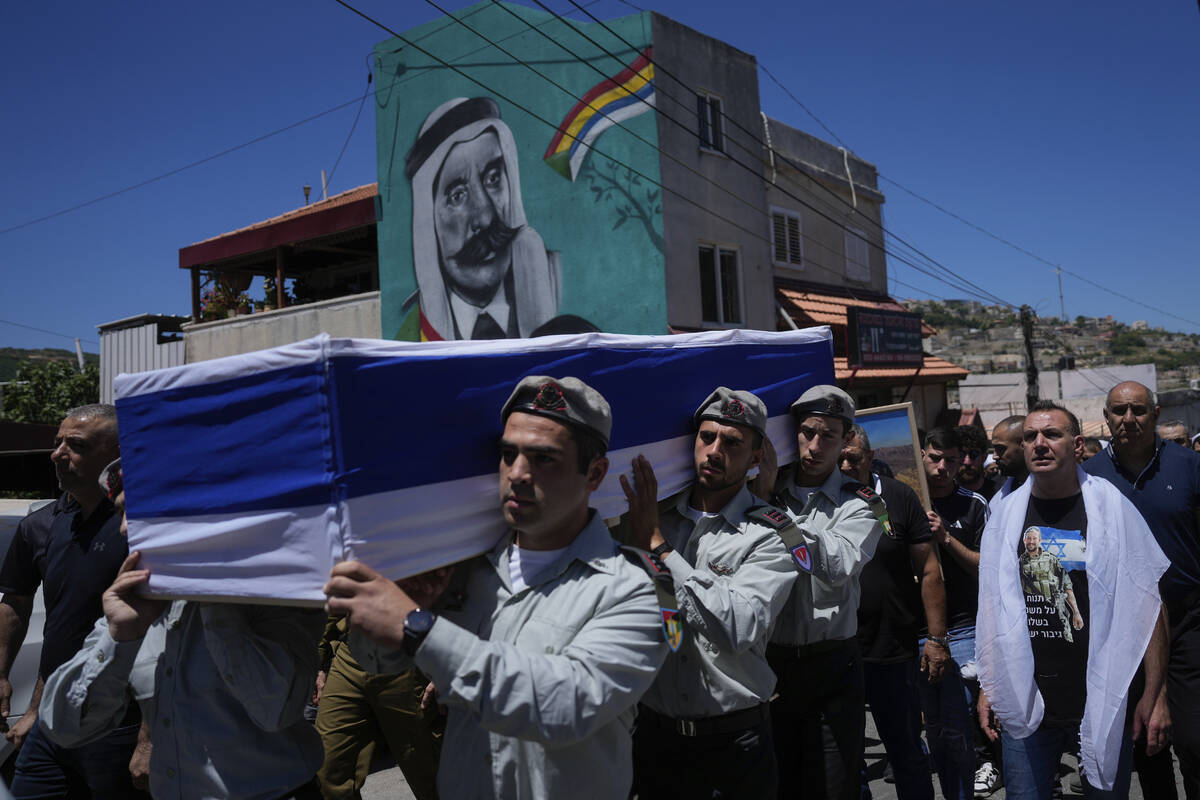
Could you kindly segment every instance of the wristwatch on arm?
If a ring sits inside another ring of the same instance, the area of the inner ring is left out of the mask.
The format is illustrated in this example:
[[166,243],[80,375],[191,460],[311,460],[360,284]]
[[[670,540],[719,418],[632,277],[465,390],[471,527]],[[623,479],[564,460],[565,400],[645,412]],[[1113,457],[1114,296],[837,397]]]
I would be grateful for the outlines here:
[[672,546],[665,539],[661,544],[654,548],[650,551],[652,555],[659,559],[663,558],[665,555],[673,550]]
[[431,612],[417,607],[407,615],[404,622],[404,636],[402,646],[402,651],[410,657],[414,656],[435,622],[435,617]]

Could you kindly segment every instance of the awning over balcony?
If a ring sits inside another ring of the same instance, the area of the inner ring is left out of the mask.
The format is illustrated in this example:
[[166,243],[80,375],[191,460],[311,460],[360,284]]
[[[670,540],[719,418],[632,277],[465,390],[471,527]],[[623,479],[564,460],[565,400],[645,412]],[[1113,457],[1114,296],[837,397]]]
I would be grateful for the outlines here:
[[[822,325],[845,328],[847,308],[851,306],[903,312],[907,310],[902,304],[888,297],[868,296],[851,297],[835,295],[787,285],[776,282],[776,296],[781,305],[799,327]],[[922,335],[929,336],[935,334],[937,330],[922,322]]]
[[371,183],[296,209],[266,220],[181,248],[179,252],[179,268],[207,267],[222,262],[232,262],[244,257],[269,252],[272,263],[274,248],[281,246],[291,246],[373,225],[377,220],[375,200],[378,194],[377,184]]
[[937,383],[962,380],[969,374],[968,370],[957,366],[936,356],[926,355],[920,368],[910,367],[891,368],[867,367],[855,369],[849,368],[846,357],[835,357],[834,361],[836,378],[840,381],[852,379],[856,382],[871,381],[906,382],[915,379],[916,384]]
[[[832,327],[835,350],[835,374],[838,381],[856,384],[867,382],[926,384],[961,380],[969,374],[967,370],[941,358],[926,354],[921,367],[865,367],[850,369],[845,353],[845,337],[848,307],[860,307],[896,311],[906,311],[906,307],[889,297],[859,293],[855,296],[832,294],[829,287],[817,287],[776,281],[776,297],[781,311],[798,327],[828,325]],[[937,331],[922,321],[922,335],[929,336]],[[789,327],[786,321],[781,320],[780,328]]]
[[[274,280],[275,294],[263,301],[276,307],[308,303],[378,290],[377,219],[378,184],[371,183],[292,210],[269,219],[180,248],[179,267],[192,272],[192,318],[202,321],[201,296],[203,286],[217,276],[235,293],[244,292],[256,275]],[[284,284],[286,279],[295,279],[294,296],[289,297]],[[246,303],[239,297],[234,297],[240,307]],[[212,310],[205,311],[205,318],[212,319]]]

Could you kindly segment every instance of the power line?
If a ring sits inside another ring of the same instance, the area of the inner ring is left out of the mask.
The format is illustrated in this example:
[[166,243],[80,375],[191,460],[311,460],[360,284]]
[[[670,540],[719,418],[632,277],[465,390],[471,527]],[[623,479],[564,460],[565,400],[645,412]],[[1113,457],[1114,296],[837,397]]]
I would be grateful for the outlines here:
[[8,320],[0,319],[0,323],[18,327],[42,333],[56,336],[73,340],[77,338],[82,342],[99,345],[98,341],[80,337],[76,337],[71,335],[32,326]]
[[[770,218],[771,214],[757,204],[746,200],[730,190],[725,186],[711,179],[654,143],[648,141],[619,122],[615,123],[629,132],[641,141],[682,166],[703,180]],[[961,291],[980,296],[987,300],[1005,302],[989,292],[981,295],[964,286],[952,283],[931,273],[927,270],[908,261],[902,256],[897,253],[864,238],[865,242],[870,246],[880,250],[896,259],[908,264],[916,269]],[[776,184],[779,189],[790,198],[839,227],[844,227],[843,223],[799,197],[785,188]],[[648,100],[639,97],[640,102],[650,107],[658,114],[693,135],[699,136],[695,130],[675,117],[667,113],[656,104],[650,104]],[[522,64],[538,75],[569,95],[577,99],[581,99],[576,95],[503,48],[498,48],[515,61]],[[627,66],[622,59],[591,37],[579,30],[571,28],[578,35],[622,66]],[[638,48],[614,32],[577,3],[572,3],[581,11],[603,26],[607,30],[622,41],[632,52],[636,52]],[[761,147],[768,147],[765,143],[735,120],[722,112],[720,116],[731,121]],[[890,235],[931,262],[934,261],[892,233],[888,232],[881,224],[862,215],[866,219],[885,233]],[[732,162],[752,173],[757,177],[762,177],[754,168],[738,159],[729,153],[725,153]],[[604,71],[580,56],[576,55],[578,61],[588,66],[603,77],[609,77]],[[651,59],[656,68],[685,88],[689,88],[680,79],[658,65]],[[541,8],[565,24],[565,20],[558,14],[539,0],[534,0]],[[540,34],[568,53],[573,52],[562,43],[540,30]],[[679,103],[678,99],[665,90],[665,86],[659,83],[656,89],[674,102]],[[976,286],[960,276],[947,270],[953,277],[970,286],[974,286],[978,291],[985,291],[980,287]],[[487,42],[488,38],[470,26],[463,23],[464,27]],[[822,185],[832,196],[848,207],[851,207],[838,195]],[[520,20],[521,18],[502,4],[496,3],[500,8]],[[433,0],[425,0],[434,8],[445,13]],[[804,238],[830,249],[822,243],[818,242],[805,235]],[[841,271],[830,271],[841,278]],[[734,140],[745,152],[751,152]],[[780,156],[787,162],[786,156]]]
[[[1011,307],[1015,306],[951,270],[893,232],[887,230],[882,224],[868,217],[814,177],[814,183],[820,186],[840,203],[858,214],[870,224],[910,249],[935,266],[963,283],[974,287],[980,293],[989,297],[994,301]],[[758,144],[775,154],[785,163],[800,172],[805,172],[800,166],[788,159],[785,154],[777,153],[753,132],[749,130],[738,121],[721,111],[721,117],[731,123]],[[637,50],[630,42],[589,11],[585,10],[576,0],[569,0],[571,4],[581,11],[611,35],[632,49]],[[655,64],[656,72],[661,72],[685,88],[694,93],[694,88],[656,62],[651,62]],[[619,63],[623,62],[581,30],[568,26],[577,34],[605,52]],[[532,0],[540,7],[565,23],[562,17],[540,0]],[[791,193],[784,192],[794,199],[814,211],[820,212]]]
[[[1192,325],[1200,326],[1200,321],[1190,319],[1142,302],[1067,269],[1005,238],[1000,236],[923,196],[881,173],[877,173],[879,178],[886,181],[912,196],[985,235],[1018,251],[1050,267],[1057,269],[1079,280],[1114,296],[1150,310]],[[766,66],[759,62],[758,67],[807,114],[826,132],[845,149],[850,150],[844,141],[780,81],[772,74]],[[647,10],[627,0],[617,0],[623,4],[640,12]],[[1006,302],[1000,303],[1014,309],[1014,304]],[[588,13],[596,23],[601,21]]]
[[[455,65],[435,54],[363,12],[355,8],[342,0],[336,0],[340,4],[423,54],[455,72],[483,89],[508,102],[553,129],[558,129],[557,125],[501,92],[465,72]],[[590,149],[614,163],[622,166],[634,174],[665,191],[674,195],[703,211],[770,245],[771,241],[760,233],[699,204],[691,198],[665,185],[594,146],[590,145]],[[538,70],[468,24],[449,13],[432,0],[425,1],[441,13],[457,21],[462,26],[509,57],[514,62],[520,64],[565,93],[579,100],[579,96],[571,92]],[[644,143],[688,169],[702,179],[733,195],[737,199],[751,207],[755,211],[769,217],[765,209],[749,202],[703,175],[660,147],[631,131],[619,122],[614,122]],[[607,78],[605,73],[573,53],[569,49],[526,21],[521,20],[530,28],[552,40],[561,47],[577,61],[587,65]],[[784,192],[803,205],[837,225],[842,224],[810,204],[784,190]],[[810,259],[815,266],[840,277],[842,273],[822,265]],[[623,63],[607,49],[592,41],[592,44],[618,62]],[[924,272],[937,280],[944,280],[915,264],[905,261],[918,270]],[[561,16],[551,10],[547,9],[559,22],[566,22]],[[658,110],[660,114],[683,126],[678,121]],[[730,159],[746,169],[751,169],[735,159]],[[591,16],[584,7],[576,4],[577,8]],[[964,291],[970,291],[955,284],[954,288]],[[690,127],[682,126],[690,132]],[[902,256],[894,256],[903,261]],[[823,247],[823,243],[816,242]],[[852,288],[850,294],[854,295]],[[811,241],[816,241],[806,236]]]
[[[367,98],[370,93],[373,78],[373,74],[368,68],[367,84],[362,97],[357,111],[349,132],[343,144],[338,156],[325,181],[325,188],[332,185],[333,177],[340,162],[354,133]],[[368,64],[370,59],[368,55]]]
[[761,71],[768,76],[773,83],[783,91],[802,109],[827,133],[845,149],[850,150],[843,140],[833,131],[819,118],[782,83],[773,75],[767,67],[760,62],[758,66]]
[[[1059,265],[971,221],[910,189],[891,178],[880,174],[880,178],[895,186],[913,197],[975,230],[1051,268],[1060,269]],[[1065,268],[1061,268],[1062,272],[1125,301],[1133,303],[1148,310],[1165,315],[1195,326],[1200,326],[1200,321],[1187,318],[1137,300]]]
[[360,101],[355,99],[338,105],[242,143],[158,175],[52,213],[15,225],[0,230],[1,236],[87,207],[157,182],[243,149],[328,115]]
[[[151,184],[214,160],[308,123],[358,102],[361,110],[363,98],[355,98],[284,127],[167,172],[55,212],[0,230],[2,235],[56,218],[118,196]],[[409,75],[395,78],[387,85],[389,89],[413,79],[417,75]],[[441,27],[430,31],[418,38],[424,39],[455,23],[447,23]],[[486,45],[464,54],[464,57],[487,48]],[[485,6],[481,6],[465,15],[469,16],[482,10]],[[601,0],[589,0],[584,6],[591,6]],[[501,40],[502,42],[518,34],[513,34]]]

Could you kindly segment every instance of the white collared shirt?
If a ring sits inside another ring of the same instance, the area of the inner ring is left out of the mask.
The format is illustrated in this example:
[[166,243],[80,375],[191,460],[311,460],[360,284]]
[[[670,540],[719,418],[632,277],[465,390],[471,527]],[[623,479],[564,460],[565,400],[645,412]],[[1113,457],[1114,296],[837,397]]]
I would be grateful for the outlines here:
[[497,324],[501,330],[508,331],[510,307],[503,284],[498,287],[494,296],[487,306],[481,308],[468,302],[453,291],[448,292],[452,312],[460,334],[464,338],[469,338],[479,317],[486,312]]

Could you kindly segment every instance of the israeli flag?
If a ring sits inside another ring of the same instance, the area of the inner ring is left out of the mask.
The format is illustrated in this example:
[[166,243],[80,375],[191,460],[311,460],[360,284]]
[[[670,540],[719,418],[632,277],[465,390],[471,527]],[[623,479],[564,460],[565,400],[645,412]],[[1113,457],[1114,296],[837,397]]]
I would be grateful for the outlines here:
[[500,409],[520,379],[531,374],[579,378],[605,395],[613,411],[609,474],[591,503],[606,520],[628,510],[618,479],[638,453],[648,457],[657,474],[660,497],[672,495],[692,481],[693,412],[717,385],[750,390],[766,403],[770,418],[768,430],[783,465],[795,457],[795,437],[786,409],[807,387],[835,382],[830,330],[825,327],[779,333],[739,330],[664,336],[589,334],[480,342],[399,342],[321,337],[278,348],[117,378],[115,382],[131,550],[139,550],[152,575],[148,590],[156,596],[321,604],[322,588],[334,563],[355,558],[396,580],[488,551],[504,532],[497,478]]

